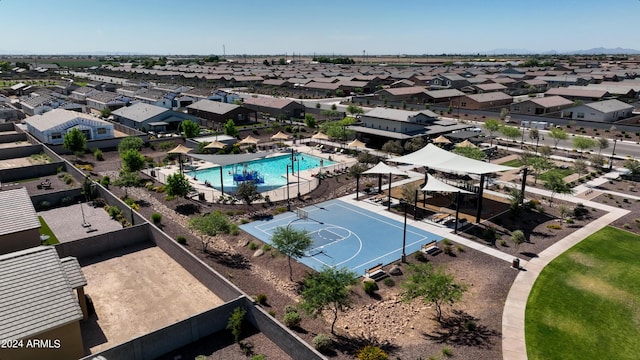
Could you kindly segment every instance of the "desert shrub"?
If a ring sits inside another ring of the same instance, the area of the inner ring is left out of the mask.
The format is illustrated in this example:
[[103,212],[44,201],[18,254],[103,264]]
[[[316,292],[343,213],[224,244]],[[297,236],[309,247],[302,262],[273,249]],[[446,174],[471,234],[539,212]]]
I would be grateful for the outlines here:
[[379,289],[377,283],[374,281],[365,281],[363,284],[363,286],[365,293],[371,296],[372,295]]
[[96,207],[104,207],[106,205],[106,201],[101,197],[99,197],[93,200],[93,206]]
[[257,297],[255,299],[258,304],[262,305],[266,305],[267,303],[267,295],[262,293],[259,294],[255,296]]
[[454,254],[453,249],[453,247],[449,245],[445,246],[444,245],[443,252],[448,255],[452,255]]
[[477,323],[473,320],[469,320],[471,319],[467,320],[466,320],[463,325],[466,331],[473,332],[477,330]]
[[508,246],[507,245],[507,244],[506,240],[502,239],[499,241],[499,244],[504,247]]
[[490,242],[492,243],[496,241],[497,237],[497,233],[494,227],[490,226],[484,229],[482,233],[482,237],[485,241]]
[[262,248],[265,252],[268,251],[270,251],[272,249],[271,245],[267,244],[264,244]]
[[551,223],[553,224],[548,224],[547,227],[549,229],[555,230],[559,230],[563,228],[562,227],[561,225],[556,223]]
[[383,283],[385,286],[392,287],[395,285],[395,281],[392,278],[388,277],[383,280]]
[[251,241],[248,245],[248,249],[253,251],[254,250],[258,249],[258,245],[252,242]]
[[269,310],[268,313],[270,316],[274,317],[276,316],[276,312],[273,310]]
[[110,177],[105,175],[100,181],[100,183],[103,187],[108,188],[110,184]]
[[62,206],[66,206],[70,205],[73,201],[73,199],[72,198],[67,196],[68,197],[63,197],[61,200],[61,204]]
[[153,223],[158,224],[160,223],[162,219],[162,215],[159,213],[153,213],[151,216]]
[[256,354],[251,357],[251,360],[267,360],[267,359],[266,355],[262,354]]
[[283,213],[287,211],[286,207],[280,207],[276,208],[274,212],[276,215],[279,214]]
[[300,325],[301,321],[302,320],[300,315],[296,312],[290,312],[285,314],[283,318],[283,322],[288,328],[292,328],[297,327]]
[[227,324],[226,329],[231,330],[232,334],[234,337],[235,342],[239,342],[242,334],[242,327],[246,313],[245,309],[239,307],[234,309],[228,320]]
[[414,257],[416,261],[422,262],[426,262],[427,260],[426,256],[420,251],[419,251],[415,253]]
[[298,312],[298,308],[294,305],[286,305],[284,308],[284,312],[286,313],[293,312],[297,313]]
[[233,236],[235,236],[239,235],[240,230],[237,224],[230,224],[229,234]]
[[107,211],[111,218],[114,219],[118,218],[118,216],[122,214],[122,211],[116,206],[109,206],[107,209]]
[[465,251],[465,248],[461,245],[456,245],[456,247],[455,247],[458,252],[461,253]]
[[368,345],[359,350],[357,356],[357,360],[388,360],[388,356],[383,350],[376,346]]
[[446,246],[450,246],[454,244],[451,241],[451,240],[445,238],[441,241],[442,245]]
[[631,227],[628,223],[624,223],[626,224],[623,224],[623,228],[627,229],[631,229]]
[[451,348],[447,346],[445,346],[442,350],[442,355],[446,357],[450,357],[453,356],[453,353]]
[[574,215],[574,217],[579,218],[580,218],[587,215],[589,212],[587,208],[581,203],[580,203],[578,204],[577,204],[573,211]]
[[321,333],[314,337],[312,341],[314,348],[321,352],[329,350],[331,346],[333,341],[332,340],[327,334]]
[[234,211],[230,210],[229,210],[224,213],[228,216],[234,216]]
[[96,160],[101,161],[105,160],[104,159],[103,153],[101,149],[95,149],[93,152],[93,154]]
[[186,245],[187,243],[187,241],[185,237],[181,235],[176,238],[176,239],[179,244]]
[[177,197],[174,195],[166,195],[165,197],[165,201],[168,202],[175,200]]
[[164,185],[162,185],[157,187],[156,186],[155,191],[158,193],[164,193],[166,189]]

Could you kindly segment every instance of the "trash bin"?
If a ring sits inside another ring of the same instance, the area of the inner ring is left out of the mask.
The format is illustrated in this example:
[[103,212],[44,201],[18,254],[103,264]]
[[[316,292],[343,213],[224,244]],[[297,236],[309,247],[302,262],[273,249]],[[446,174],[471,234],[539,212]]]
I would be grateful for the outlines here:
[[200,201],[204,201],[205,199],[205,193],[200,192],[198,195]]
[[152,169],[150,172],[150,173],[152,177],[156,177],[156,173],[155,169]]
[[515,269],[519,269],[520,267],[520,259],[518,258],[514,258],[512,263],[512,267]]

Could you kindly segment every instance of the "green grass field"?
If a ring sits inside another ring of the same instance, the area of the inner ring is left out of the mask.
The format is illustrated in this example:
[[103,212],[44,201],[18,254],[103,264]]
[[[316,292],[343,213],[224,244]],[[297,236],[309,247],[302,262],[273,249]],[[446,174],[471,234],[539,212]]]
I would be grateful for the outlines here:
[[564,169],[558,168],[554,168],[552,169],[547,171],[539,175],[538,180],[545,181],[547,180],[551,173],[558,173],[563,178],[570,175],[574,173],[574,171],[570,168]]
[[534,285],[527,304],[525,322],[527,352],[529,360],[570,359],[638,359],[640,352],[640,264],[637,259],[640,254],[640,236],[612,227],[607,227],[592,235],[557,258],[544,269]]
[[41,225],[40,232],[43,235],[48,235],[50,238],[42,243],[44,245],[54,245],[59,243],[59,241],[46,222],[43,218],[42,216],[38,216]]
[[523,166],[523,162],[519,159],[514,159],[500,163],[500,165],[515,167],[519,167]]

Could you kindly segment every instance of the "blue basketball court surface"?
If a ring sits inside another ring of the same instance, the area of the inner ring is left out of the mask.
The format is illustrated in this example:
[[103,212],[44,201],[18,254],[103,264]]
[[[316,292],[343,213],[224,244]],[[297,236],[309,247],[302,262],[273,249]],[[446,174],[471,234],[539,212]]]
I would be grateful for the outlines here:
[[[388,264],[401,258],[404,222],[394,220],[387,217],[361,208],[340,200],[333,200],[303,208],[308,215],[307,219],[301,218],[294,212],[289,212],[278,215],[270,219],[251,222],[239,227],[266,243],[271,244],[271,236],[275,228],[290,225],[294,228],[307,230],[313,239],[313,245],[299,261],[316,270],[320,270],[323,266],[344,267],[359,274],[380,263]],[[420,249],[421,245],[434,240],[440,241],[441,237],[407,224],[405,253],[408,255]]]

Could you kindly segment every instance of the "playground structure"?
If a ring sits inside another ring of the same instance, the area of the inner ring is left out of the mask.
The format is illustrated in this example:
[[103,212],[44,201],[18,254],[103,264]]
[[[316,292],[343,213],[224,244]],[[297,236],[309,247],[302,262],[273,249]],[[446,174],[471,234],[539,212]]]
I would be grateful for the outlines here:
[[259,171],[249,169],[247,164],[242,164],[242,171],[239,171],[240,166],[236,167],[234,166],[232,175],[234,184],[243,183],[241,182],[251,181],[257,184],[264,184],[264,177],[260,175]]

